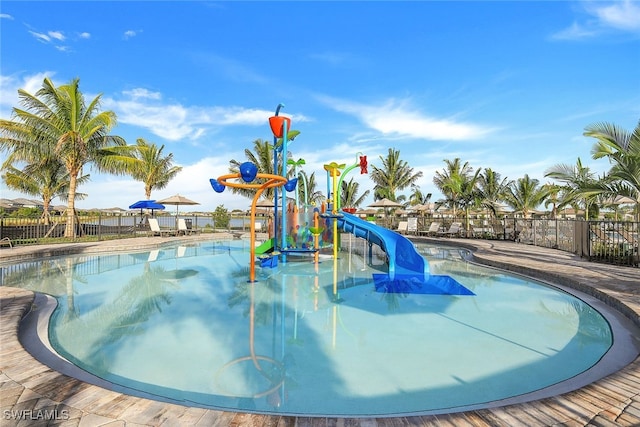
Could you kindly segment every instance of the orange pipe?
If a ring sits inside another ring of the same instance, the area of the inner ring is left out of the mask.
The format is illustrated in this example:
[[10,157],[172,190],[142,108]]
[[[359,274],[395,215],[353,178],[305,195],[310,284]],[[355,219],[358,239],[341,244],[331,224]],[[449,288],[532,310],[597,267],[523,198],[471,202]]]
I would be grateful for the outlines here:
[[264,190],[268,188],[283,186],[287,181],[287,179],[278,175],[258,173],[255,178],[266,179],[268,180],[264,183],[260,184],[255,184],[243,182],[227,182],[228,179],[237,179],[242,177],[240,173],[224,175],[218,178],[218,182],[225,186],[236,188],[257,188],[258,190],[254,196],[251,207],[250,240],[250,282],[255,282],[255,259],[256,255],[255,250],[255,221],[257,200]]

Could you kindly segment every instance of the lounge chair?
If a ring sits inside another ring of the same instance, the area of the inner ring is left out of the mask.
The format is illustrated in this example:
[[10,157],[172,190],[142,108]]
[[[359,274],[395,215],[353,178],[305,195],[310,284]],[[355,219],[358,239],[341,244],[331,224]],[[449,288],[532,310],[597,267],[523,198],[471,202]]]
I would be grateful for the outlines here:
[[11,239],[8,237],[2,237],[4,238],[0,239],[0,246],[7,246],[7,245],[11,248],[13,248],[13,245]]
[[151,230],[150,232],[150,236],[166,236],[175,235],[176,231],[172,229],[162,228],[160,227],[157,219],[155,218],[149,218],[148,222]]
[[407,225],[407,234],[413,234],[413,235],[417,234],[417,230],[418,226],[416,217],[410,217],[412,218],[408,218]]
[[188,222],[184,219],[179,217],[178,222],[178,234],[188,235],[193,234],[197,234],[201,230],[193,229],[191,225],[191,221]]
[[454,236],[459,234],[463,231],[462,224],[459,222],[453,222],[448,230],[439,232],[436,234],[439,236]]
[[428,236],[433,236],[440,231],[441,226],[441,222],[432,222],[427,230],[422,230],[418,233],[422,234],[426,234]]
[[406,221],[400,221],[396,230],[399,234],[406,234],[408,225],[408,222]]

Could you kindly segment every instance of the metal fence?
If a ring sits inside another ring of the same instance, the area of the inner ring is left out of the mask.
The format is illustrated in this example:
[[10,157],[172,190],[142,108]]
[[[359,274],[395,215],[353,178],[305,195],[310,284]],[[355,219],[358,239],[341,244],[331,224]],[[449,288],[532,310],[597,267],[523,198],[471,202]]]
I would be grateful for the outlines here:
[[[469,221],[468,228],[465,221],[460,221],[461,227],[459,231],[453,234],[448,232],[455,221],[451,220],[443,221],[439,232],[432,233],[433,236],[442,236],[510,240],[520,243],[556,249],[577,254],[592,261],[635,267],[639,267],[640,223],[629,221],[595,220],[588,221],[564,219],[528,219],[510,217],[493,220],[477,220]],[[429,221],[425,221],[419,230],[426,230],[429,226]]]
[[[150,230],[146,216],[136,215],[82,215],[78,217],[78,222],[75,226],[75,233],[78,238],[92,238],[96,240],[102,240],[141,236],[147,236]],[[67,217],[53,216],[47,225],[37,218],[0,218],[0,241],[9,242],[13,245],[20,245],[44,243],[64,237]],[[160,215],[155,217],[162,228],[177,228],[177,223],[179,218],[185,219],[186,223],[198,231],[250,231],[251,221],[249,216],[233,216],[223,224],[217,224],[211,215],[192,215],[186,214],[177,216]],[[255,221],[266,229],[266,218],[260,217]]]
[[[556,249],[577,254],[592,261],[637,267],[640,263],[639,258],[640,226],[638,222],[601,220],[589,221],[562,219],[530,219],[516,218],[460,220],[417,217],[415,227],[409,234],[424,235],[439,237],[458,237],[511,240],[523,244],[528,244]],[[76,235],[81,236],[92,236],[97,240],[149,235],[149,228],[144,216],[122,216],[96,215],[79,217],[80,221],[76,226]],[[64,236],[66,217],[54,217],[49,225],[43,225],[39,219],[17,218],[0,218],[0,238],[15,245],[43,243]],[[237,231],[248,232],[251,228],[251,218],[245,215],[232,216],[223,226],[217,226],[212,216],[204,215],[180,215],[196,229],[202,231]],[[156,217],[161,227],[176,227],[177,216],[160,215]],[[256,223],[263,231],[267,230],[268,217],[257,217]],[[380,225],[395,229],[399,224],[386,221]],[[428,231],[433,222],[437,224],[437,231]]]

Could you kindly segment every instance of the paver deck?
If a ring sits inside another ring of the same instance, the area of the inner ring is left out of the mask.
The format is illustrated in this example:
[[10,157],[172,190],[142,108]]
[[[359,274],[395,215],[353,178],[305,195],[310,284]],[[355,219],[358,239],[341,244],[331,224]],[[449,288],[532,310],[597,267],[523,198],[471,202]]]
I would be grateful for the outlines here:
[[[19,322],[31,306],[34,296],[33,292],[0,286],[0,426],[40,426],[51,425],[74,426],[338,426],[499,426],[604,426],[640,426],[640,358],[617,372],[575,391],[536,401],[450,414],[389,418],[315,418],[237,413],[189,407],[121,394],[63,375],[40,363],[23,348],[18,339]],[[501,241],[447,239],[446,243],[464,246],[474,251],[475,261],[550,281],[556,281],[594,296],[621,312],[640,327],[640,269],[590,263],[571,254],[555,250]],[[0,262],[63,254],[108,251],[129,248],[145,249],[185,237],[151,237],[95,243],[21,247],[0,249]],[[188,240],[212,238],[208,236],[192,236]]]

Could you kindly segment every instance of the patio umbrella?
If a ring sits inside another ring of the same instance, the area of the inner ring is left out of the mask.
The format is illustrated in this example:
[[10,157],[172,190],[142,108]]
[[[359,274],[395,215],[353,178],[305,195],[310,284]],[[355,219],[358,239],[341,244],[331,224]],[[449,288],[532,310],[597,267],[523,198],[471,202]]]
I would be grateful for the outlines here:
[[385,220],[387,219],[388,215],[387,209],[394,207],[402,207],[402,205],[389,199],[385,198],[383,198],[367,206],[372,207],[381,207],[384,209],[385,213]]
[[[199,203],[185,197],[177,193],[176,195],[157,201],[157,203],[168,205],[176,205],[176,218],[178,217],[179,205],[198,205]],[[177,218],[176,221],[177,223]]]
[[612,199],[609,199],[605,202],[608,204],[618,205],[627,204],[632,204],[636,203],[634,199],[631,198],[626,196],[619,195]]
[[610,205],[614,206],[615,218],[616,221],[618,218],[618,206],[623,205],[630,204],[634,204],[637,202],[631,198],[626,196],[618,195],[613,198],[609,198],[604,201],[605,206],[606,205]]
[[165,209],[165,206],[159,203],[158,203],[154,200],[141,200],[129,206],[129,209],[140,209],[141,211],[141,215],[143,209],[147,209],[156,210],[161,210]]
[[372,207],[381,207],[386,208],[397,207],[401,207],[402,205],[389,199],[385,198],[383,198],[367,206]]
[[273,201],[273,200],[262,199],[256,203],[256,207],[271,208],[273,208],[275,205]]
[[377,209],[366,209],[362,210],[357,210],[356,213],[358,215],[367,215],[365,216],[375,215],[377,211],[375,210]]

